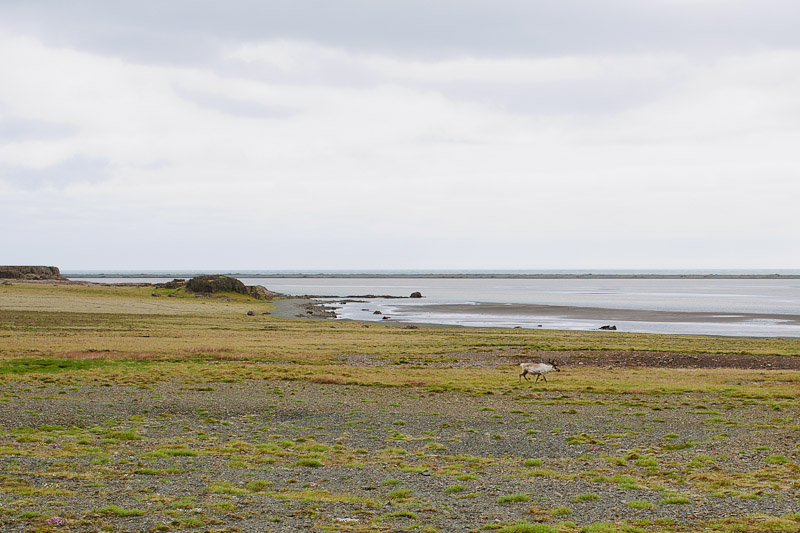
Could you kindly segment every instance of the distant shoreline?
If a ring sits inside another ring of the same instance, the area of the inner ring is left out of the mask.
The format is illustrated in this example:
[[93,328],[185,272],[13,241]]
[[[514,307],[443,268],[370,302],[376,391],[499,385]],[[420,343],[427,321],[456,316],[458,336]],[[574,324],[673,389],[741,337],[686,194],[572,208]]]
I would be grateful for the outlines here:
[[79,279],[92,278],[96,279],[111,278],[139,279],[146,278],[190,278],[202,274],[219,274],[239,278],[266,279],[379,279],[399,278],[410,279],[800,279],[800,274],[775,274],[693,273],[677,274],[669,273],[662,274],[652,273],[618,273],[571,273],[449,273],[337,273],[259,273],[233,272],[207,272],[201,271],[193,272],[107,273],[67,272],[61,274],[70,279]]

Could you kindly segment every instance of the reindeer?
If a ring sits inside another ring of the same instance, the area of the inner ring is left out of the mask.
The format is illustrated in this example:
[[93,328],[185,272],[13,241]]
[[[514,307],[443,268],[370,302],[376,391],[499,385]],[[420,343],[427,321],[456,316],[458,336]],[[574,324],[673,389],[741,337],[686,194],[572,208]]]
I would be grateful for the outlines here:
[[522,370],[521,374],[519,376],[519,381],[521,384],[521,378],[525,377],[526,381],[531,381],[527,378],[527,374],[536,374],[536,378],[534,382],[535,384],[541,376],[546,383],[547,381],[545,374],[555,371],[560,372],[556,362],[551,359],[546,363],[521,363],[520,366]]

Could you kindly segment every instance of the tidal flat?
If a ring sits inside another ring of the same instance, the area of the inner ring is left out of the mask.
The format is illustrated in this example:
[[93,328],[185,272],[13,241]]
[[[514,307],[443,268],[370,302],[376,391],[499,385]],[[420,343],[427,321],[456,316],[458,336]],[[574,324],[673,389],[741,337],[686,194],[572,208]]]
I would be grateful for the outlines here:
[[[800,532],[800,339],[733,338],[593,332],[432,327],[275,317],[269,314],[274,304],[231,293],[200,299],[160,288],[13,282],[0,287],[0,525],[3,531],[502,531],[513,532],[711,531]],[[520,361],[559,360],[562,370],[537,383],[518,382]]]

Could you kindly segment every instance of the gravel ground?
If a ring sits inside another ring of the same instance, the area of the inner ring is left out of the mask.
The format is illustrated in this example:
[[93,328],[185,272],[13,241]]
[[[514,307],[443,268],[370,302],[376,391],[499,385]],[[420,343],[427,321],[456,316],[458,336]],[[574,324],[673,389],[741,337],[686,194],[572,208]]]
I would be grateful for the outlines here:
[[[292,382],[256,382],[192,384],[167,382],[149,388],[79,384],[74,386],[6,384],[0,403],[0,523],[4,532],[48,530],[47,518],[64,517],[68,531],[173,531],[177,530],[232,531],[401,530],[472,531],[518,521],[573,522],[559,527],[568,532],[596,522],[653,524],[665,519],[701,530],[707,520],[761,513],[777,516],[798,512],[798,403],[789,400],[780,405],[702,395],[644,397],[550,392],[546,386],[524,386],[509,395],[471,395],[403,388],[383,388]],[[627,352],[596,358],[560,353],[561,360],[589,364],[641,364],[652,356]],[[353,356],[350,364],[381,364],[380,360]],[[682,356],[688,363],[709,361],[708,357]],[[684,497],[683,503],[665,503],[670,494]],[[466,362],[490,364],[480,353]],[[501,497],[512,495],[525,501],[501,503]],[[634,508],[626,504],[633,501],[651,503]],[[677,354],[658,354],[675,362]]]

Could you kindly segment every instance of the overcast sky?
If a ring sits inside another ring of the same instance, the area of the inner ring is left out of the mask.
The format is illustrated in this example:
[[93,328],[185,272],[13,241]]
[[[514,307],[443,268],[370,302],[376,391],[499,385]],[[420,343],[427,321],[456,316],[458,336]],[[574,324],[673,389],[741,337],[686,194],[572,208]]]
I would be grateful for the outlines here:
[[800,268],[800,4],[795,0],[535,0],[139,1],[134,2],[2,0],[0,14],[0,264],[51,264],[66,269],[399,269]]

